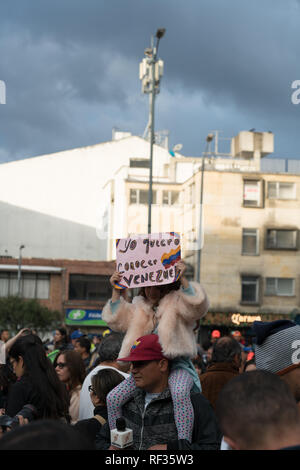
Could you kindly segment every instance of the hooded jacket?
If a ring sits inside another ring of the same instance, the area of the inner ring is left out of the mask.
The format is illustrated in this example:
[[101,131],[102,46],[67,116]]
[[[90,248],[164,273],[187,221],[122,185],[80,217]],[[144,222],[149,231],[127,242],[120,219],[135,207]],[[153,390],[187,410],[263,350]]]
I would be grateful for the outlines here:
[[197,348],[193,329],[197,320],[201,319],[207,312],[209,305],[206,293],[200,284],[195,282],[190,282],[190,285],[193,289],[194,295],[187,294],[182,288],[172,291],[163,297],[160,301],[155,312],[151,306],[143,296],[137,296],[133,298],[132,303],[127,302],[121,297],[119,303],[115,312],[113,312],[111,300],[108,301],[103,310],[102,315],[102,319],[107,322],[110,328],[115,331],[126,333],[122,345],[119,355],[120,358],[128,356],[132,345],[137,338],[151,333],[157,328],[157,332],[164,355],[170,359],[183,356],[192,358],[197,356]]

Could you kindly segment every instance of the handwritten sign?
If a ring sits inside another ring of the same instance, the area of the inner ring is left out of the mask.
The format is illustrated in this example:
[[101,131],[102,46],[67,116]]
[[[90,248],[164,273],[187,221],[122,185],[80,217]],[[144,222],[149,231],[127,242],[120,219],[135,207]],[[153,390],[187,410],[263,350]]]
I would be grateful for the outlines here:
[[158,285],[169,284],[177,280],[179,276],[176,270],[176,264],[181,258],[180,235],[174,232],[161,233],[145,235],[136,235],[131,237],[116,240],[117,266],[117,271],[122,274],[122,278],[120,282],[115,284],[117,288],[123,289]]

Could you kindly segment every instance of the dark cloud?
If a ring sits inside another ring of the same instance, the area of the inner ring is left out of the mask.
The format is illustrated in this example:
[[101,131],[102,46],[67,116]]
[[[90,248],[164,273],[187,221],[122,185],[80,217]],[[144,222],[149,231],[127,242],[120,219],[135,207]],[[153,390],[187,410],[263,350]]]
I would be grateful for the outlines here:
[[137,69],[145,48],[150,45],[150,37],[158,27],[165,27],[167,31],[159,46],[159,54],[165,61],[165,70],[157,103],[156,124],[161,128],[170,130],[172,143],[184,143],[183,154],[198,155],[203,149],[201,143],[210,129],[221,129],[227,137],[252,127],[258,130],[272,130],[275,134],[275,148],[279,156],[297,157],[300,107],[291,103],[291,82],[300,78],[300,68],[298,56],[300,6],[297,0],[254,0],[248,2],[237,0],[163,0],[59,0],[28,0],[24,2],[11,0],[1,5],[0,24],[0,79],[5,81],[7,88],[7,105],[0,105],[0,161],[47,153],[109,140],[113,126],[139,134],[143,133],[148,117],[147,97],[141,95]]

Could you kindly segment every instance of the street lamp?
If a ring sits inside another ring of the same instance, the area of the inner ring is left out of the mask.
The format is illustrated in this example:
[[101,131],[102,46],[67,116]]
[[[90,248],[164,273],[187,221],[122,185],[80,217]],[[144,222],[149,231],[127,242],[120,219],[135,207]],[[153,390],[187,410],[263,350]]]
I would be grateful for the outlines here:
[[22,255],[22,249],[26,247],[23,245],[22,244],[19,248],[19,255],[18,272],[18,295],[20,298],[21,294],[21,273]]
[[203,190],[204,182],[205,160],[205,156],[208,152],[208,149],[215,135],[211,133],[207,135],[206,140],[206,147],[202,157],[201,174],[201,178],[200,201],[200,213],[198,243],[197,269],[197,282],[200,282],[201,260],[201,253],[203,245],[202,230],[203,208]]
[[159,28],[156,33],[156,44],[154,47],[154,39],[152,35],[151,40],[151,47],[144,50],[144,52],[147,58],[144,58],[140,64],[140,70],[139,77],[142,82],[142,92],[149,94],[149,119],[147,127],[150,128],[150,164],[148,202],[148,233],[151,234],[151,219],[152,197],[153,160],[154,127],[154,114],[155,94],[159,94],[159,83],[163,73],[163,60],[157,60],[157,53],[160,39],[165,35],[165,28]]

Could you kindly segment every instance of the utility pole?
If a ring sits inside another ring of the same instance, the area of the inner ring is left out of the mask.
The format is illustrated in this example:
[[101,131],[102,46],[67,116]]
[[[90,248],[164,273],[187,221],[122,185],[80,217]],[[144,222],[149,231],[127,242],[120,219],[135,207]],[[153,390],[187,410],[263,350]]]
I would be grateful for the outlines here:
[[164,36],[166,30],[163,28],[157,30],[156,35],[156,44],[154,47],[154,37],[151,38],[151,47],[144,50],[147,58],[144,58],[140,64],[140,70],[139,77],[142,82],[142,92],[148,94],[149,94],[149,120],[147,126],[148,134],[150,129],[150,151],[149,174],[148,208],[148,233],[151,234],[152,194],[153,166],[153,146],[155,137],[154,128],[155,100],[155,95],[159,93],[159,87],[160,79],[163,74],[163,60],[157,60],[157,53],[160,39]]
[[18,297],[22,296],[21,295],[21,273],[22,255],[22,249],[26,247],[23,245],[22,244],[19,248],[19,253],[18,270]]
[[200,206],[199,227],[198,242],[197,265],[197,282],[201,283],[200,282],[201,262],[201,256],[202,252],[203,244],[204,241],[202,236],[203,226],[203,200],[204,182],[205,160],[205,156],[207,155],[210,144],[214,137],[214,135],[212,134],[208,134],[206,138],[206,147],[202,157],[201,173],[201,177],[200,200]]

